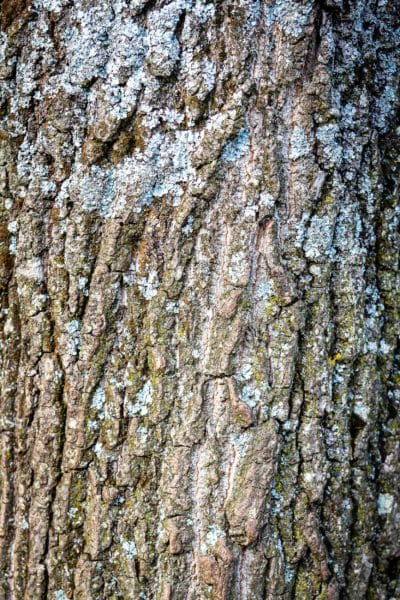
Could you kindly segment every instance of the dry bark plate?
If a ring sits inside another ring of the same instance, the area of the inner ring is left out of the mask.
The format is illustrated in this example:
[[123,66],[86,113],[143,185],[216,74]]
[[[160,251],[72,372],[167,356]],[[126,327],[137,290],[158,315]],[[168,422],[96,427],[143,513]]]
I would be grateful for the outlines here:
[[1,344],[0,383],[0,600],[154,600],[400,599],[399,322],[399,62],[400,3],[396,0],[147,0],[3,0],[0,4],[0,156],[0,258]]

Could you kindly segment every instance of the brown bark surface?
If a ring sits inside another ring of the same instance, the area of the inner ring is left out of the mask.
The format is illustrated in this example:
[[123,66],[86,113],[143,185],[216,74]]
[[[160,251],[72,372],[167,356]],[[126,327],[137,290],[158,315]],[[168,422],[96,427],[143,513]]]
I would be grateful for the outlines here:
[[0,302],[0,600],[155,600],[400,599],[400,519],[399,410],[400,404],[399,279],[399,1],[380,0],[172,0],[3,0],[0,4]]

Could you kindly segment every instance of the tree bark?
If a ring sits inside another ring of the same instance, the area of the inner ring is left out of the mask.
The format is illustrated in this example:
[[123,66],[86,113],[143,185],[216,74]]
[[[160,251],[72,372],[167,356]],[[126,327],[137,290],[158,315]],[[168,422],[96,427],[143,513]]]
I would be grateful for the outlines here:
[[1,99],[0,282],[1,286],[0,535],[0,600],[166,599],[400,599],[399,332],[399,100],[399,2],[395,0],[172,0],[1,0]]

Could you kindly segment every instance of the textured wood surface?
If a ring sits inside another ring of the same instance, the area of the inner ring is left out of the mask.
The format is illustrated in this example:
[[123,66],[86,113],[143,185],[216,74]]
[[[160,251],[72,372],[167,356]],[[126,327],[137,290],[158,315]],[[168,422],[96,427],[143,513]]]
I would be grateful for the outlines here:
[[399,28],[400,3],[396,0],[225,0],[206,3],[201,0],[39,0],[1,1],[0,62],[0,231],[1,353],[0,376],[0,599],[25,600],[151,600],[400,599],[399,330]]

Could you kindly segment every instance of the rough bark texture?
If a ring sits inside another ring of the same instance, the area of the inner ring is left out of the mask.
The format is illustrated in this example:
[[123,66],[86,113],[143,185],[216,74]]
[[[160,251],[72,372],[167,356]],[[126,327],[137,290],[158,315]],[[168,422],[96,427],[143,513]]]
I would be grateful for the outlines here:
[[400,599],[400,521],[399,410],[400,404],[398,143],[398,40],[400,4],[395,0],[225,0],[206,3],[202,0],[1,0],[1,171],[0,238],[1,334],[0,598],[17,600],[182,599]]

